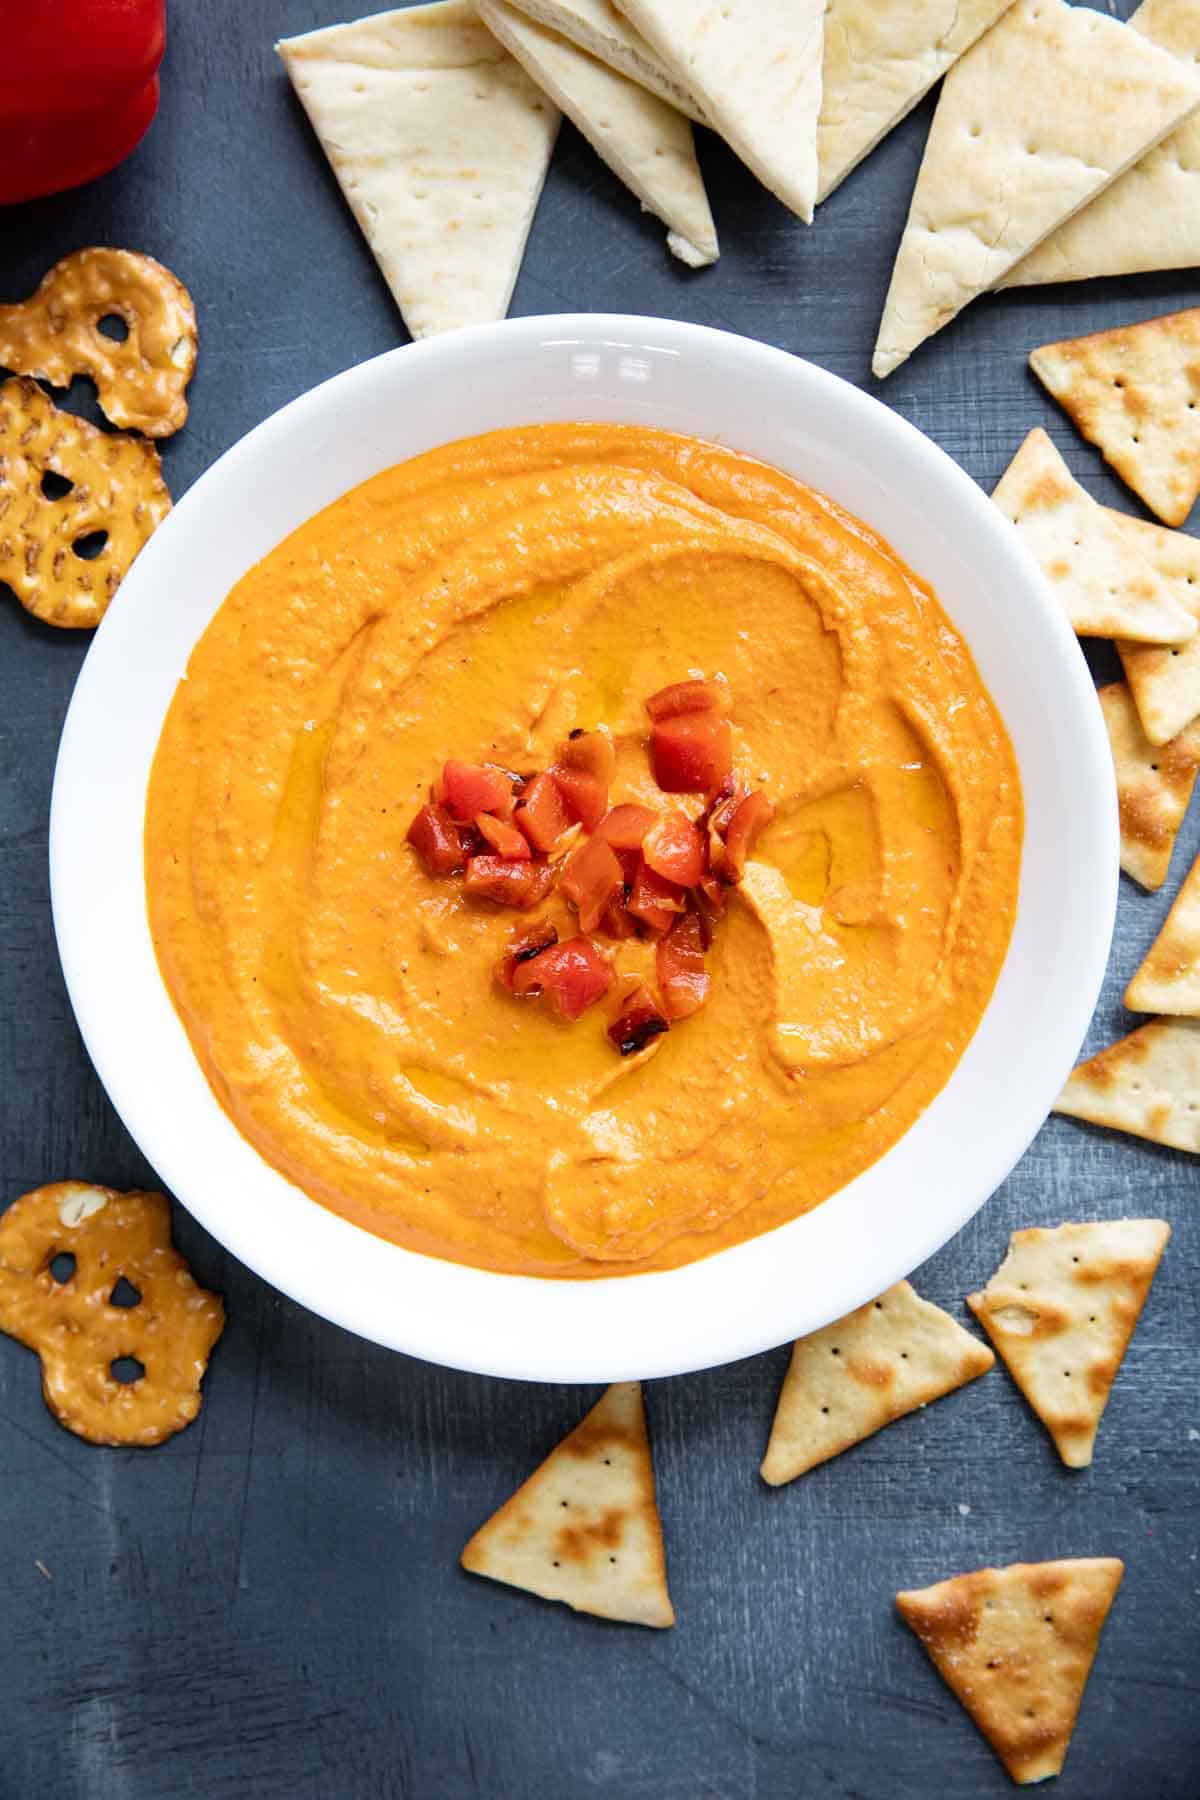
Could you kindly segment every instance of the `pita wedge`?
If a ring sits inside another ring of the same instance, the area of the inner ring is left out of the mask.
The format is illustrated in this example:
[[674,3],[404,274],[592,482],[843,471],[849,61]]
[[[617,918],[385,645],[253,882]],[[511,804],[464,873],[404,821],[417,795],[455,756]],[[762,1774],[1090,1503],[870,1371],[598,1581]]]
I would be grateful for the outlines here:
[[474,0],[481,19],[544,92],[555,102],[642,204],[668,226],[668,245],[674,254],[693,268],[712,264],[719,254],[716,231],[694,149],[691,124],[683,115],[629,79],[500,0]]
[[1026,1229],[1012,1233],[1006,1259],[983,1291],[968,1296],[967,1303],[987,1332],[1027,1401],[1049,1431],[1063,1463],[1078,1469],[1091,1464],[1097,1429],[1114,1380],[1170,1234],[1170,1227],[1159,1220],[1121,1220]]
[[1120,478],[1169,526],[1184,523],[1200,490],[1200,307],[1132,325],[1039,347],[1030,354],[1030,366],[1086,439],[1096,445]]
[[610,0],[512,0],[522,13],[551,29],[698,122],[704,123],[703,112],[694,96],[676,78],[637,30],[620,14]]
[[1200,1021],[1189,1018],[1166,1018],[1153,1020],[1076,1067],[1054,1106],[1053,1111],[1134,1135],[1173,1148],[1200,1154]]
[[282,41],[276,49],[413,338],[505,317],[559,124],[559,112],[461,0],[439,2],[382,14]]
[[1125,1570],[1116,1558],[1081,1558],[983,1569],[951,1578],[928,1588],[897,1594],[896,1606],[943,1678],[1017,1784],[1036,1783],[1058,1774],[1063,1766],[1101,1632]]
[[680,0],[619,0],[621,10],[677,78],[695,97],[705,117],[766,187],[806,222],[811,222],[817,189],[817,122],[821,105],[823,25],[826,0]]
[[1125,992],[1125,1004],[1131,1011],[1186,1015],[1200,1019],[1200,857],[1196,858],[1155,941]]
[[667,1587],[663,1544],[640,1383],[615,1384],[514,1495],[471,1539],[460,1558],[464,1569],[598,1616],[655,1627],[672,1626],[676,1620]]
[[1127,685],[1118,681],[1099,689],[1098,694],[1114,760],[1120,819],[1120,864],[1127,874],[1147,891],[1157,891],[1166,880],[1177,835],[1189,804],[1200,763],[1200,720],[1194,722],[1166,745],[1156,746],[1147,740]]
[[840,1320],[795,1343],[760,1474],[773,1487],[792,1480],[900,1418],[976,1378],[994,1365],[994,1355],[944,1311],[920,1298],[905,1281]]
[[[1117,646],[1127,681],[1147,738],[1152,745],[1165,745],[1200,715],[1200,630],[1184,644],[1158,648],[1119,640]],[[1167,585],[1174,598],[1200,624],[1200,541],[1190,535],[1111,511],[1110,515]]]
[[[1018,264],[1000,285],[1007,287],[1186,268],[1200,265],[1200,119],[1194,118],[1177,129]],[[1195,0],[1146,0],[1127,21],[1131,28],[1188,63],[1200,59],[1200,4]]]
[[911,110],[969,47],[1008,9],[1012,0],[852,0],[831,0],[825,20],[822,103],[818,126],[818,201],[824,200]]
[[1121,636],[1143,642],[1178,643],[1197,633],[1196,620],[1178,603],[1135,545],[1112,523],[1105,510],[1076,482],[1045,431],[1035,427],[1027,436],[993,493],[993,501],[1020,531],[1079,635]]
[[1172,56],[1110,17],[1063,0],[1018,0],[945,76],[896,262],[872,366],[884,378],[979,294],[996,285],[1037,244],[1187,118],[1200,102],[1200,77]]

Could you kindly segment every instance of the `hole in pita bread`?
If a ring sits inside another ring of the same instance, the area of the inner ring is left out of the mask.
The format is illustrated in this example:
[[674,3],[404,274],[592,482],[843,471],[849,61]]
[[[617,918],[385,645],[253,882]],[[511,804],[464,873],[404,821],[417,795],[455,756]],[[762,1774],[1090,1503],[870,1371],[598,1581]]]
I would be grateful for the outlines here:
[[1044,1622],[1053,1623],[1053,1615],[1048,1612],[1043,1615]]
[[617,1561],[616,1557],[610,1554],[609,1560],[610,1564],[615,1565]]
[[1121,389],[1124,385],[1124,380],[1120,377],[1114,377],[1112,385],[1116,388]]
[[823,1405],[820,1409],[823,1415],[828,1415],[829,1411],[828,1405]]
[[81,535],[73,541],[72,548],[75,554],[83,560],[94,560],[103,552],[108,540],[108,532],[102,529]]
[[1138,434],[1131,434],[1131,441],[1136,444],[1140,442],[1140,438]]
[[73,490],[74,483],[52,470],[46,470],[43,474],[40,485],[42,494],[47,500],[56,501],[65,497]]
[[72,1253],[64,1252],[54,1256],[49,1265],[49,1271],[54,1281],[61,1285],[70,1280],[76,1271],[76,1258]]
[[1064,1370],[1063,1373],[1064,1378],[1069,1379],[1071,1378],[1071,1370]]
[[603,1459],[604,1466],[611,1466],[611,1459],[607,1457]]
[[904,1351],[900,1353],[901,1360],[908,1360],[908,1352]]
[[874,1303],[875,1310],[883,1310],[883,1302],[877,1299]]
[[988,1659],[986,1666],[989,1670],[993,1670],[999,1666],[997,1659]]
[[565,1498],[560,1501],[560,1504],[563,1508],[567,1508],[569,1505],[569,1501]]
[[981,135],[982,127],[977,124],[973,124],[969,130],[969,136],[975,140]]
[[556,1568],[556,1569],[560,1567],[560,1562],[556,1559],[552,1561],[552,1567]]
[[835,1356],[839,1356],[840,1352],[839,1347],[831,1347],[831,1355]]

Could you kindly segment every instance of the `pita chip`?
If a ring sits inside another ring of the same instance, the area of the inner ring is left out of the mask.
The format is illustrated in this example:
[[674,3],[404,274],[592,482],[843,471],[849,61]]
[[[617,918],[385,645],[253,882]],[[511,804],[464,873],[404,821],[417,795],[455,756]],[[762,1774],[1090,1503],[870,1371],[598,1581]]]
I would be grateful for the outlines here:
[[1170,1234],[1170,1227],[1160,1220],[1120,1220],[1021,1230],[1011,1234],[1007,1257],[984,1291],[968,1296],[967,1303],[987,1332],[1028,1403],[1047,1428],[1064,1463],[1073,1469],[1090,1466],[1097,1429],[1114,1380]]
[[669,1627],[676,1621],[667,1586],[664,1552],[640,1383],[615,1384],[504,1506],[472,1537],[461,1557],[462,1566],[469,1571],[601,1617],[656,1627]]
[[[1146,736],[1152,745],[1165,745],[1200,715],[1200,630],[1184,643],[1160,648],[1119,640],[1117,645],[1126,678]],[[1166,583],[1173,597],[1200,624],[1200,541],[1188,534],[1110,511],[1109,515]]]
[[697,100],[675,77],[637,30],[621,15],[610,0],[512,0],[521,12],[556,32],[699,123],[705,122]]
[[1114,759],[1120,818],[1120,864],[1127,874],[1147,891],[1157,891],[1166,880],[1177,835],[1188,807],[1200,762],[1200,720],[1195,721],[1167,745],[1153,746],[1146,737],[1126,684],[1118,682],[1107,685],[1097,691]]
[[1099,1639],[1125,1569],[1117,1558],[1079,1558],[984,1569],[956,1576],[928,1588],[897,1594],[896,1606],[940,1674],[1018,1785],[1038,1782],[1058,1774],[1063,1766]]
[[1156,1019],[1103,1050],[1074,1070],[1053,1108],[1055,1112],[1135,1135],[1172,1148],[1200,1154],[1200,1020],[1179,1017]]
[[664,0],[619,0],[621,11],[696,100],[705,117],[763,184],[804,221],[811,222],[817,189],[817,122],[821,106],[824,0]]
[[1155,941],[1125,992],[1125,1004],[1131,1011],[1185,1015],[1200,1019],[1200,857],[1196,858]]
[[1075,481],[1058,451],[1041,427],[1031,430],[992,494],[995,503],[1021,533],[1079,635],[1121,636],[1156,643],[1179,642],[1196,633],[1196,621],[1174,598],[1138,549],[1112,522],[1105,510]]
[[501,319],[507,311],[558,128],[559,112],[480,22],[465,0],[440,0],[431,4],[385,13],[282,41],[277,47],[290,79],[413,337]]
[[998,284],[1015,264],[1200,106],[1200,75],[1111,17],[1063,0],[1019,0],[950,70],[942,88],[899,250],[872,365],[876,376],[885,377],[980,293]]
[[822,106],[818,125],[818,201],[825,199],[910,111],[968,48],[1007,10],[1014,0],[930,0],[914,5],[912,0],[831,0],[825,21]]
[[793,1348],[761,1473],[773,1487],[788,1482],[871,1435],[897,1419],[962,1386],[995,1365],[992,1353],[945,1312],[922,1299],[905,1280],[835,1323],[798,1341]]
[[[1007,287],[1186,268],[1200,265],[1200,118],[1193,118],[1176,130],[1017,265],[1000,285]],[[1188,64],[1200,60],[1200,7],[1195,0],[1146,0],[1128,20],[1129,26]]]
[[1097,446],[1111,467],[1160,519],[1172,526],[1184,523],[1200,490],[1200,307],[1127,326],[1043,346],[1030,353],[1030,366],[1086,439]]
[[641,203],[668,226],[668,245],[674,254],[693,268],[711,264],[719,254],[716,232],[703,180],[696,160],[691,125],[678,111],[559,35],[523,15],[504,0],[474,0],[481,19],[542,90],[559,106]]

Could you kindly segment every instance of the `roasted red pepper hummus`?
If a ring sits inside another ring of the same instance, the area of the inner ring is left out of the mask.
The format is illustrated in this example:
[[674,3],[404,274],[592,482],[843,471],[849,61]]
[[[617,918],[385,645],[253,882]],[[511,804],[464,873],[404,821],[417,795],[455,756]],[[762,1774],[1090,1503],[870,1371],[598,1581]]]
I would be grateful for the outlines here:
[[[217,1097],[261,1155],[319,1201],[385,1237],[434,1255],[511,1272],[575,1277],[674,1267],[766,1230],[818,1204],[889,1148],[944,1085],[979,1021],[1006,952],[1016,904],[1023,813],[1013,749],[969,654],[931,594],[867,527],[784,474],[704,442],[629,427],[567,425],[508,430],[452,445],[376,476],[303,526],[236,585],[198,646],[167,718],[150,785],[145,846],[149,915],[162,973]],[[713,695],[707,725],[694,723],[695,694],[690,681]],[[580,734],[612,758],[571,754]]]

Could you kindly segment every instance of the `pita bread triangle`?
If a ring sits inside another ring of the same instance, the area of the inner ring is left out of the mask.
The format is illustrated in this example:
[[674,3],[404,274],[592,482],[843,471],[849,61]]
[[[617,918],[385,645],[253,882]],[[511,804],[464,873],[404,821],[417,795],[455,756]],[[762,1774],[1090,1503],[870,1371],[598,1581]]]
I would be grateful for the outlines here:
[[1116,1558],[1082,1558],[984,1569],[953,1577],[928,1588],[897,1594],[896,1606],[942,1677],[1018,1785],[1032,1783],[1057,1775],[1062,1769],[1102,1629],[1125,1570]]
[[640,1383],[615,1384],[504,1506],[472,1537],[461,1557],[464,1569],[601,1617],[656,1627],[672,1626],[676,1620],[667,1587],[664,1551]]
[[1091,1464],[1096,1432],[1114,1380],[1170,1234],[1170,1226],[1153,1219],[1068,1224],[1052,1229],[1032,1228],[1012,1233],[1006,1259],[983,1291],[968,1296],[967,1303],[987,1332],[1028,1403],[1047,1428],[1065,1465],[1077,1469]]
[[1200,307],[1127,326],[1042,346],[1028,358],[1035,373],[1087,440],[1096,445],[1115,472],[1165,524],[1179,526],[1185,521],[1200,490]]
[[773,1486],[785,1483],[868,1437],[890,1423],[965,1384],[994,1366],[994,1355],[944,1311],[919,1297],[906,1280],[833,1324],[796,1342],[779,1400],[767,1452],[761,1468],[763,1479]]
[[931,5],[879,4],[879,0],[831,0],[825,20],[822,105],[818,126],[818,201],[824,200],[912,109],[951,66],[1014,2],[1010,0],[946,0]]
[[897,258],[872,365],[875,375],[884,378],[976,296],[997,284],[1022,257],[1178,125],[1200,104],[1200,77],[1166,52],[1112,18],[1065,0],[1018,0],[945,76]]
[[698,122],[704,123],[702,111],[694,97],[680,84],[642,36],[622,17],[610,0],[512,0],[521,12],[556,32]]
[[1116,776],[1120,824],[1120,863],[1123,870],[1144,889],[1155,892],[1166,880],[1177,835],[1188,807],[1200,764],[1200,720],[1196,720],[1168,744],[1157,746],[1148,741],[1126,684],[1118,682],[1099,689],[1098,695],[1113,756]]
[[[1200,119],[1194,118],[1178,128],[1018,264],[999,286],[1008,287],[1195,267],[1200,263]],[[1200,7],[1195,0],[1146,0],[1127,21],[1130,27],[1187,63],[1200,59]]]
[[[1153,745],[1165,745],[1200,716],[1200,631],[1180,646],[1154,647],[1119,640],[1116,646],[1147,740]],[[1108,513],[1161,577],[1176,600],[1200,624],[1200,539],[1176,530],[1114,512]]]
[[694,96],[707,120],[766,187],[806,222],[811,222],[817,189],[817,122],[821,103],[824,0],[674,0],[619,0],[619,8],[671,71],[676,80]]
[[438,0],[431,4],[385,13],[282,41],[276,49],[413,338],[505,317],[558,128],[559,114],[462,0]]
[[1103,508],[1075,481],[1058,451],[1041,427],[1030,432],[992,494],[995,504],[1017,526],[1079,635],[1119,636],[1157,643],[1182,641],[1196,633],[1196,621],[1175,599],[1135,545],[1115,526]]
[[1076,1067],[1055,1104],[1053,1111],[1193,1153],[1200,1153],[1200,1020],[1177,1017],[1155,1019]]
[[559,35],[525,16],[503,0],[474,0],[482,20],[537,84],[557,104],[641,203],[668,226],[668,244],[673,253],[692,268],[711,264],[719,254],[716,231],[695,153],[690,122],[678,111]]
[[1131,1011],[1187,1015],[1200,1019],[1200,857],[1196,858],[1153,945],[1126,990],[1125,1004]]

